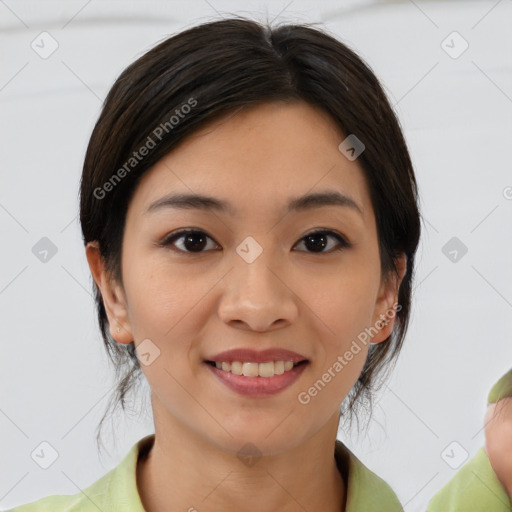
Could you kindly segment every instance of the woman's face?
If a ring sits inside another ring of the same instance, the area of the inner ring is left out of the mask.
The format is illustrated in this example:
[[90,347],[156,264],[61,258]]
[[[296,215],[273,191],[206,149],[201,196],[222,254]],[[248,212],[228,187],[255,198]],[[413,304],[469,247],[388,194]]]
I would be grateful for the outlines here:
[[[382,281],[374,213],[361,167],[344,156],[337,147],[345,138],[327,114],[305,103],[266,103],[224,118],[195,133],[153,167],[140,182],[128,209],[122,252],[123,288],[99,278],[113,337],[122,343],[135,342],[142,370],[150,386],[156,430],[163,430],[169,421],[232,453],[249,441],[263,453],[276,453],[300,445],[324,428],[337,429],[339,407],[355,383],[365,363],[369,344],[385,340],[391,331],[398,283]],[[188,202],[188,207],[157,202],[170,194],[207,196],[227,205],[225,209],[214,208],[211,203]],[[305,201],[289,211],[288,204],[308,194],[339,194],[351,199],[342,204]],[[378,316],[388,313],[389,324],[382,328]],[[194,232],[170,239],[180,229]],[[219,369],[211,361],[234,363]],[[362,334],[374,326],[372,339]],[[236,349],[254,351],[220,355]],[[290,362],[305,361],[289,370]],[[258,360],[277,363],[258,366]],[[252,376],[256,372],[271,376]]]

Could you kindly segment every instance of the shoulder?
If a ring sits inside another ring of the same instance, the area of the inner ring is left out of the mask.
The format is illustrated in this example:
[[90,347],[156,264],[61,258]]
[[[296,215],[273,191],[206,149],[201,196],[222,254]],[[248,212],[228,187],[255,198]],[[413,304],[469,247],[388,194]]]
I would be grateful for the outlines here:
[[136,478],[136,469],[138,457],[140,453],[150,447],[154,439],[154,434],[143,438],[133,445],[119,464],[87,488],[73,495],[52,495],[13,508],[4,512],[111,512],[120,512],[144,512],[137,487]]
[[108,491],[113,473],[118,468],[115,468],[84,490],[72,495],[53,495],[44,497],[37,500],[16,507],[5,512],[98,512],[98,510],[105,510],[105,500],[108,495]]
[[442,489],[434,495],[429,504],[428,512],[446,512],[462,510],[470,510],[474,512],[486,512],[490,510],[494,512],[510,512],[512,504],[504,489],[493,470],[488,457],[484,449],[480,448],[475,456],[462,467]]
[[362,510],[366,512],[394,512],[402,510],[402,506],[395,493],[389,484],[363,464],[361,460],[354,455],[341,441],[337,441],[335,452],[337,461],[344,461],[346,474],[345,478],[347,482],[347,497],[346,512],[354,512]]
[[76,495],[51,495],[32,502],[21,505],[7,511],[5,512],[56,512],[87,511],[93,509],[84,508],[84,502]]

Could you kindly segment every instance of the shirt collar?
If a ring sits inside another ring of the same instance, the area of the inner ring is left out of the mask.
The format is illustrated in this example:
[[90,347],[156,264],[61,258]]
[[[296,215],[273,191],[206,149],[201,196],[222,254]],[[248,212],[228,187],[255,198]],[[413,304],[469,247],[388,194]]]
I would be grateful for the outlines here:
[[[398,512],[402,510],[400,503],[389,485],[364,465],[341,441],[337,439],[334,454],[338,468],[347,486],[347,498],[345,512],[359,512],[363,510],[367,512]],[[102,488],[101,481],[107,487],[105,492],[100,492],[104,499],[103,504],[106,510],[123,510],[127,512],[145,512],[137,487],[136,476],[137,463],[139,455],[144,456],[154,443],[155,434],[149,434],[135,443],[119,464],[97,483]]]

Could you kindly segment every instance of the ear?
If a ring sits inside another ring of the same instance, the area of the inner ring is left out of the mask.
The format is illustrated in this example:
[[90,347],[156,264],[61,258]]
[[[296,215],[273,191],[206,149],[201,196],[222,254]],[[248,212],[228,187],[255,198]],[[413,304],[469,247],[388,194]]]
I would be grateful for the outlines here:
[[98,241],[93,241],[86,244],[86,255],[91,272],[95,282],[101,292],[109,324],[110,334],[114,340],[120,343],[127,344],[133,342],[133,336],[129,321],[125,295],[122,286],[113,280],[105,270],[104,262],[100,252]]
[[391,270],[388,275],[383,278],[380,288],[372,320],[372,333],[377,329],[377,333],[371,336],[371,343],[375,344],[385,341],[391,334],[396,318],[396,312],[400,309],[400,305],[395,306],[398,302],[398,294],[400,285],[407,270],[407,256],[402,252],[399,257],[395,259],[395,264],[397,268],[398,276]]

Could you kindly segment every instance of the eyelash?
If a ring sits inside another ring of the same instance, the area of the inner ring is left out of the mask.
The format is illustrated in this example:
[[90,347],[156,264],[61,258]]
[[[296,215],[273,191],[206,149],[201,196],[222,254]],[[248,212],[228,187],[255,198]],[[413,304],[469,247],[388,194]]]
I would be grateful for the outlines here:
[[[350,248],[353,245],[347,241],[342,235],[334,231],[326,229],[318,229],[304,235],[299,242],[301,242],[309,236],[320,234],[331,236],[337,239],[340,244],[340,247],[327,251],[323,251],[316,253],[312,251],[301,251],[304,252],[308,252],[311,254],[328,254]],[[213,240],[208,234],[201,230],[191,229],[183,229],[172,233],[165,237],[158,245],[165,247],[172,245],[177,240],[189,234],[201,234]],[[186,251],[172,247],[172,250],[186,254],[201,254],[207,251],[192,252],[194,251]]]

